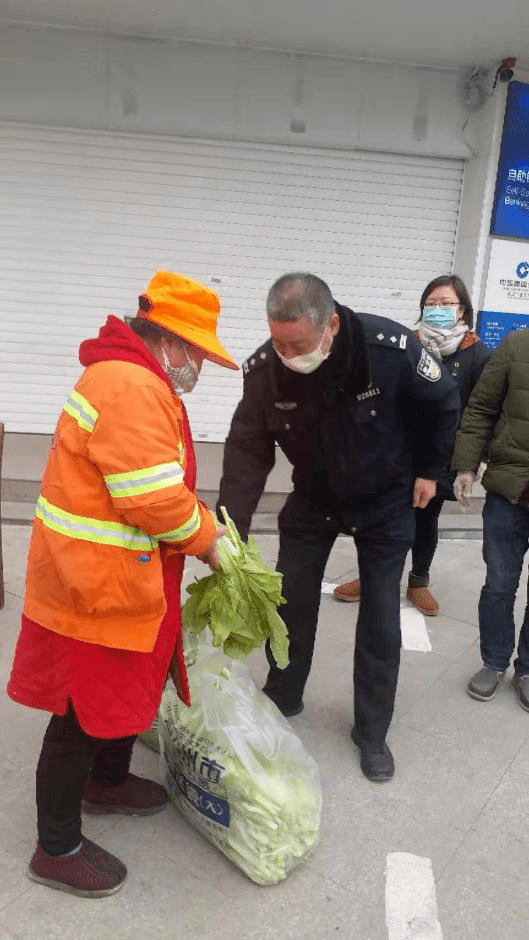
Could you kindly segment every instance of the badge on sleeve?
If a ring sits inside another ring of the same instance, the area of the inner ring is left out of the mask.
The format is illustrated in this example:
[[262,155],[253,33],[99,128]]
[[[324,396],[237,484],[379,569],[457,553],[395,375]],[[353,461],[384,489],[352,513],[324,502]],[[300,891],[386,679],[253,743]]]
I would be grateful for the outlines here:
[[435,382],[439,380],[441,376],[441,370],[439,365],[431,355],[423,348],[417,368],[417,373],[430,382]]

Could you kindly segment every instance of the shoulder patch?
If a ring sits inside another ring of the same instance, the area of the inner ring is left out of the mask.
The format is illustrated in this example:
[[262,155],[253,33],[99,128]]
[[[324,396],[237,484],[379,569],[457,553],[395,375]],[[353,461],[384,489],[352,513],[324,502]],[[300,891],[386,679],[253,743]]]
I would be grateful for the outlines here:
[[439,365],[432,356],[428,353],[426,349],[423,349],[417,367],[417,373],[430,382],[437,382],[441,377],[441,370]]
[[401,332],[397,329],[380,329],[378,330],[370,329],[366,336],[368,343],[375,345],[397,348],[402,350],[406,349],[407,343],[407,334]]
[[245,376],[260,366],[266,365],[269,360],[269,353],[265,350],[262,349],[255,352],[242,363],[242,370]]

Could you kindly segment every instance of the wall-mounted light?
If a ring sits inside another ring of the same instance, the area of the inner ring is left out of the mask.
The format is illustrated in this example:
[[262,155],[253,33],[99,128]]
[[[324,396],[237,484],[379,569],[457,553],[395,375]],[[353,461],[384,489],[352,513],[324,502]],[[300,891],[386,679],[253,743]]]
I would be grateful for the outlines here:
[[306,133],[306,115],[304,97],[304,84],[302,70],[302,64],[298,58],[295,63],[295,77],[293,103],[291,113],[290,131],[293,133]]
[[422,75],[418,89],[418,94],[412,126],[412,135],[414,140],[418,142],[422,142],[426,140],[428,131],[429,117],[429,95],[428,80],[427,76]]
[[290,125],[291,132],[296,133],[306,133],[306,122],[304,119],[300,119],[292,118]]
[[416,114],[413,121],[413,139],[419,142],[426,140],[428,127],[428,117],[424,114]]
[[138,105],[137,96],[131,89],[127,89],[123,92],[122,105],[123,115],[128,117],[129,116],[137,116]]

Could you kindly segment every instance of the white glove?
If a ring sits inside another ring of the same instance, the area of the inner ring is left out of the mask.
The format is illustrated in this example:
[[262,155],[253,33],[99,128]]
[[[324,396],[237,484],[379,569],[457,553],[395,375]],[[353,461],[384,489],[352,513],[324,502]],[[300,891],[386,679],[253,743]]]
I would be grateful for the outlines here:
[[469,508],[472,494],[472,487],[477,478],[477,474],[473,471],[460,471],[457,474],[454,484],[454,494],[457,500],[463,508]]
[[481,484],[483,476],[487,468],[487,463],[482,461],[479,465],[476,475],[477,482]]

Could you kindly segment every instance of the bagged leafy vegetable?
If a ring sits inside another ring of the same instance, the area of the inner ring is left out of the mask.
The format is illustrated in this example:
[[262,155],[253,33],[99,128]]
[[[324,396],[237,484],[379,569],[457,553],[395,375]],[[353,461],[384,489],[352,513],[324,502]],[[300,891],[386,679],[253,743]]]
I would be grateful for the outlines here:
[[189,709],[180,702],[172,685],[167,683],[159,712],[162,776],[171,800],[180,811],[198,830],[256,883],[268,886],[283,880],[291,869],[306,859],[318,842],[321,810],[321,793],[317,766],[278,709],[255,685],[246,665],[205,647],[188,670],[192,704]]
[[148,747],[155,752],[159,752],[159,717],[157,715],[148,729],[138,735],[139,739]]
[[[206,655],[212,651],[210,645],[204,639],[192,634],[187,634],[185,638],[184,647],[184,655],[186,667],[193,665],[200,656]],[[159,714],[157,714],[150,726],[146,731],[139,733],[138,738],[149,748],[158,753],[160,752],[159,732],[160,726]]]
[[222,512],[228,531],[217,543],[220,561],[220,570],[187,586],[189,596],[182,609],[182,621],[185,629],[198,633],[208,624],[212,634],[214,646],[221,646],[227,655],[238,660],[244,659],[254,649],[262,646],[269,638],[272,653],[280,669],[288,666],[288,634],[284,623],[277,611],[277,607],[284,602],[281,592],[281,574],[273,571],[262,561],[255,539],[250,535],[247,545],[242,541],[235,526],[223,507]]

